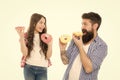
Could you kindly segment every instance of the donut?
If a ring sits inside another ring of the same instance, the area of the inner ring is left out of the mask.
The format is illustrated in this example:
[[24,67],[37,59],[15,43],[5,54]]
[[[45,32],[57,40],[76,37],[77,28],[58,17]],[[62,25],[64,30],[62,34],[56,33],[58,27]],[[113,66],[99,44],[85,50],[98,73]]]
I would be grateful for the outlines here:
[[77,37],[79,37],[83,35],[83,33],[81,32],[74,32],[73,35]]
[[66,34],[62,34],[64,35],[61,35],[60,40],[63,44],[65,44],[69,42],[71,38],[70,35]]
[[19,27],[15,27],[15,29],[22,29],[20,30],[25,29],[25,27],[17,26]]
[[50,42],[52,38],[50,34],[44,33],[41,35],[41,39],[45,44],[46,42],[46,44]]

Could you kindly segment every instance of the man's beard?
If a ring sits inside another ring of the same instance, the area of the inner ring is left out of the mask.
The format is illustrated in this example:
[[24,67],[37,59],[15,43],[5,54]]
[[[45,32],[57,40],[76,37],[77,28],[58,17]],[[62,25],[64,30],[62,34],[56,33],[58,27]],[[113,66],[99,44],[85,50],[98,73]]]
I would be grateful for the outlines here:
[[93,39],[94,35],[93,30],[88,32],[86,29],[82,29],[82,32],[85,33],[86,33],[86,34],[82,36],[83,43],[85,44],[89,42],[89,41]]

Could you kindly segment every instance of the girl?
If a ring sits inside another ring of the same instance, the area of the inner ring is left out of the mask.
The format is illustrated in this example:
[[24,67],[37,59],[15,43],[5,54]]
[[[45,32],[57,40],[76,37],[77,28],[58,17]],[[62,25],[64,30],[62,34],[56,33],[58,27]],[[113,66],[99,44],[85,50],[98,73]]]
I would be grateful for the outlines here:
[[21,65],[24,66],[24,76],[25,80],[47,80],[47,69],[49,62],[49,60],[52,54],[52,39],[49,43],[45,43],[42,41],[40,36],[44,33],[47,33],[46,20],[46,19],[43,15],[36,13],[34,13],[31,17],[30,24],[28,30],[26,34],[24,34],[24,27],[20,26],[17,27],[16,30],[20,37],[19,41],[20,43],[21,51],[23,55],[22,60],[23,58],[23,62],[25,59],[25,65]]

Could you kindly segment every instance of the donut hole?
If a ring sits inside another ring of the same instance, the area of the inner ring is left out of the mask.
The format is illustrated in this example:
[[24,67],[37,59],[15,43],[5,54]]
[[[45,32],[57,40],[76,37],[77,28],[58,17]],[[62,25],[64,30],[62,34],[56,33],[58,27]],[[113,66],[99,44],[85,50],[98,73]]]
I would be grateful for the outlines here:
[[79,41],[80,39],[80,37],[76,37],[78,38]]
[[47,39],[47,37],[44,38]]
[[67,38],[64,38],[64,40],[67,40]]

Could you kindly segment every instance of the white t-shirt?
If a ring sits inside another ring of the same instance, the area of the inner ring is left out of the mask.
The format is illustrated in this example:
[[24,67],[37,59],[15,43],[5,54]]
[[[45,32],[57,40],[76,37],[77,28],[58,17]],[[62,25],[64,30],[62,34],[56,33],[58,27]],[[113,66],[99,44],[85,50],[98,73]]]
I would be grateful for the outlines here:
[[26,60],[26,63],[31,65],[44,67],[48,67],[48,60],[46,60],[44,55],[42,51],[39,50],[41,50],[40,45],[39,34],[36,34],[35,33],[33,42],[34,46],[33,44],[33,49],[30,54],[30,58],[29,56]]
[[[71,68],[69,75],[69,79],[67,80],[79,80],[80,74],[82,63],[81,64],[80,54],[78,54],[75,59]],[[86,53],[88,52],[88,49],[90,44],[86,45],[83,46],[83,47]]]

